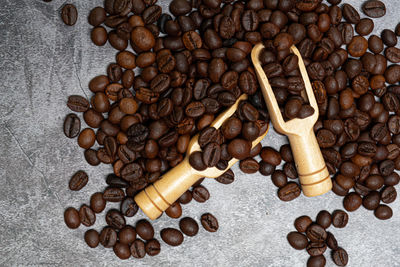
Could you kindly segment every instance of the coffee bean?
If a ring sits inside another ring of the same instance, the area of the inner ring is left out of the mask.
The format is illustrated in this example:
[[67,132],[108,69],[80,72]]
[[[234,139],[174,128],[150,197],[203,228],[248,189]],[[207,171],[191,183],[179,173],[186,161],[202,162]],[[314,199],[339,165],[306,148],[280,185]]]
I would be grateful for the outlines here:
[[204,229],[210,232],[215,232],[217,231],[219,227],[217,219],[211,214],[210,213],[206,213],[201,216],[201,223]]
[[154,239],[148,241],[145,246],[146,253],[151,256],[155,256],[159,254],[161,249],[160,248],[161,246],[158,240]]
[[114,202],[119,202],[123,200],[125,196],[125,195],[124,191],[122,189],[113,187],[110,187],[106,189],[105,190],[102,197],[105,201]]
[[393,212],[391,208],[389,206],[382,204],[375,209],[374,214],[377,218],[381,220],[385,220],[389,219],[393,216]]
[[334,262],[337,266],[346,266],[348,262],[348,255],[346,251],[342,248],[338,248],[337,250],[333,251],[332,256],[332,258]]
[[316,219],[316,223],[320,225],[321,226],[326,229],[330,226],[332,222],[332,218],[330,213],[328,211],[324,210],[319,212]]
[[307,229],[312,223],[312,221],[310,217],[306,216],[303,216],[299,217],[295,220],[294,225],[297,231],[301,233],[305,233]]
[[310,256],[316,256],[323,255],[323,254],[326,250],[327,249],[327,245],[323,242],[310,242],[307,246],[307,252],[308,252]]
[[140,26],[138,26],[133,29],[131,33],[131,41],[133,49],[137,52],[141,52],[148,51],[155,46],[155,39],[153,35],[147,28]]
[[345,211],[339,210],[337,210],[332,213],[332,223],[334,227],[339,228],[343,228],[347,225],[348,221],[348,215]]
[[301,250],[306,248],[308,244],[308,240],[306,236],[298,232],[290,232],[287,236],[288,241],[290,245],[294,248],[298,250]]
[[131,255],[135,258],[142,258],[146,255],[145,244],[142,240],[138,239],[137,239],[131,244],[130,249]]
[[202,157],[202,153],[199,151],[195,151],[197,152],[193,152],[189,157],[189,162],[191,166],[195,169],[199,171],[202,171],[206,169],[207,167],[207,166],[203,161]]
[[171,206],[166,209],[165,212],[169,217],[174,218],[179,218],[182,214],[182,209],[180,204],[178,203],[180,202],[174,202]]
[[139,236],[145,240],[151,240],[154,236],[154,229],[150,222],[149,222],[146,220],[141,220],[136,223],[136,231]]
[[380,197],[382,201],[382,202],[387,204],[391,203],[395,201],[397,197],[397,192],[395,188],[396,187],[390,186],[386,186],[380,193]]
[[362,202],[360,195],[354,192],[347,194],[343,201],[343,205],[346,210],[351,212],[356,210],[361,206]]
[[91,208],[86,205],[82,205],[79,211],[79,215],[81,223],[86,226],[91,226],[95,223],[96,219],[96,216],[94,212]]
[[196,221],[193,219],[189,217],[185,217],[180,220],[179,225],[180,229],[185,235],[190,236],[194,236],[198,233],[199,227]]
[[164,228],[166,229],[162,229],[160,233],[162,240],[166,243],[171,246],[178,246],[182,243],[184,239],[183,235],[179,230],[172,228]]
[[99,240],[99,235],[97,231],[93,229],[89,229],[91,230],[86,231],[84,235],[84,239],[88,246],[92,248],[96,248],[98,245],[100,241]]
[[193,188],[192,193],[193,199],[194,199],[198,202],[202,203],[208,200],[210,196],[209,191],[203,186],[200,185]]
[[324,228],[321,226],[317,224],[312,224],[307,228],[306,233],[307,237],[309,238],[311,242],[322,242],[326,240],[327,236],[327,234]]
[[103,197],[103,193],[99,192],[97,192],[92,195],[90,199],[90,206],[92,210],[96,213],[98,213],[102,212],[105,208],[106,204],[106,200]]
[[307,267],[324,267],[326,263],[326,259],[323,255],[319,255],[317,256],[312,256],[308,259],[307,263]]
[[383,17],[386,13],[386,8],[384,3],[380,1],[372,0],[368,1],[366,1],[362,6],[362,10],[366,15],[370,17],[375,18]]
[[133,217],[137,212],[139,208],[133,198],[129,197],[126,197],[121,203],[120,209],[122,214],[127,217]]
[[230,183],[234,182],[234,175],[233,171],[231,171],[230,169],[228,170],[220,176],[216,178],[216,181],[223,184],[232,184]]
[[115,230],[110,227],[104,227],[100,234],[100,243],[106,248],[110,248],[114,246],[116,244],[117,240],[117,234]]
[[394,32],[388,29],[386,29],[381,32],[381,38],[384,44],[388,46],[389,47],[394,47],[397,43],[397,37]]
[[291,201],[298,197],[301,194],[301,190],[298,184],[293,182],[290,182],[285,185],[278,190],[278,197],[283,201]]
[[63,6],[61,13],[61,17],[64,23],[69,26],[73,26],[76,22],[78,17],[78,13],[76,8],[74,5],[70,4],[67,4]]
[[356,9],[350,5],[349,4],[345,4],[342,6],[343,16],[349,23],[356,24],[360,21],[360,16]]
[[119,240],[122,244],[126,244],[128,245],[133,243],[136,238],[136,232],[134,228],[131,226],[127,225],[121,229],[118,233],[118,236]]
[[329,248],[333,250],[337,250],[338,248],[338,244],[336,239],[332,233],[328,232],[327,234],[328,234],[327,236],[326,243]]
[[74,208],[70,207],[71,208],[67,208],[64,213],[64,220],[68,228],[75,229],[79,227],[81,222],[80,219],[78,211]]
[[67,115],[64,121],[64,133],[68,138],[72,138],[77,137],[80,131],[81,124],[80,123],[80,119],[74,114],[72,113]]
[[121,230],[124,226],[125,228],[126,222],[124,217],[119,211],[115,210],[109,210],[107,213],[105,218],[108,225],[116,229]]

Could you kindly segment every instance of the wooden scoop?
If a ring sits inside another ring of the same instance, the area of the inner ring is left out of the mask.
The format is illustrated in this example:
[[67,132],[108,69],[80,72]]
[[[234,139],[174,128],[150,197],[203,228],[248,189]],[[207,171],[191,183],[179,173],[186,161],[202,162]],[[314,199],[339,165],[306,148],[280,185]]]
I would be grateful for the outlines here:
[[306,89],[306,95],[310,104],[314,109],[313,115],[303,119],[296,118],[286,122],[284,120],[272,89],[259,60],[259,56],[264,46],[260,43],[254,47],[251,54],[252,60],[268,109],[274,128],[278,131],[288,136],[300,181],[304,195],[311,197],[321,195],[331,190],[332,186],[332,182],[313,130],[313,127],[319,117],[318,107],[306,69],[300,53],[294,45],[291,47],[291,51],[298,56],[299,67]]
[[[148,186],[137,195],[134,198],[136,203],[149,218],[153,220],[157,218],[173,203],[195,183],[201,178],[205,177],[210,178],[217,178],[234,165],[239,160],[234,158],[228,162],[228,166],[226,170],[220,170],[215,167],[209,168],[203,171],[199,171],[192,168],[189,162],[189,157],[192,152],[201,150],[201,149],[198,143],[198,135],[195,135],[190,141],[184,160],[161,177],[162,178],[153,184]],[[244,94],[237,99],[236,103],[217,117],[211,125],[217,129],[221,127],[224,121],[231,117],[236,111],[240,101],[247,99],[247,95]],[[268,131],[268,128],[265,133],[264,133],[251,143],[253,148],[264,138]]]

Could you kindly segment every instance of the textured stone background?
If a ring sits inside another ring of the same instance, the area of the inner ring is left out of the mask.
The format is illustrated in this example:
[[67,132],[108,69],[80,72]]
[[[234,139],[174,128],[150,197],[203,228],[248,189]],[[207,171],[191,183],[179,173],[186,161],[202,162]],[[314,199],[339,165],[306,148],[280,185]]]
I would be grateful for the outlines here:
[[[40,0],[1,0],[0,17],[0,186],[0,266],[47,265],[80,266],[84,265],[115,266],[129,263],[144,266],[304,266],[308,257],[306,251],[296,251],[289,246],[286,240],[286,234],[294,230],[293,222],[296,217],[306,214],[314,218],[319,210],[325,209],[332,211],[342,207],[341,199],[332,193],[316,198],[300,197],[291,203],[283,203],[276,197],[276,189],[268,178],[258,175],[244,175],[235,167],[236,181],[227,187],[209,179],[205,184],[213,195],[204,205],[193,202],[185,206],[183,215],[198,218],[205,212],[211,212],[219,219],[220,229],[217,233],[209,233],[202,229],[195,238],[186,238],[182,246],[173,248],[163,244],[160,255],[139,260],[132,259],[122,262],[115,257],[113,251],[102,248],[91,249],[83,242],[84,227],[74,230],[67,229],[63,221],[63,211],[68,206],[78,207],[83,203],[87,203],[91,194],[104,188],[105,175],[112,171],[109,166],[92,167],[85,163],[82,150],[76,145],[76,139],[70,140],[63,135],[62,129],[63,119],[69,111],[65,104],[68,95],[75,94],[91,96],[87,86],[92,77],[104,73],[108,63],[114,61],[115,51],[108,44],[104,47],[96,47],[91,44],[89,37],[90,28],[86,19],[90,9],[102,4],[101,0],[83,1],[71,0],[79,9],[79,20],[74,27],[65,26],[60,19],[59,12],[65,0],[53,0],[50,4]],[[390,221],[378,221],[369,210],[362,209],[350,214],[350,222],[345,229],[330,229],[350,255],[349,266],[399,266],[400,206],[398,201],[391,205],[395,215]],[[398,21],[398,3],[387,0],[388,15],[375,21],[378,34],[385,27],[394,29]],[[70,176],[79,169],[87,171],[90,177],[88,185],[80,192],[69,192],[67,185]],[[163,216],[154,223],[157,239],[163,226],[178,227],[178,221]],[[271,131],[263,143],[277,148],[287,140]],[[106,223],[101,213],[94,227],[99,230]],[[135,217],[127,220],[132,224],[144,215],[140,213]],[[359,8],[362,1],[348,1]],[[165,6],[170,1],[161,1]],[[328,265],[334,265],[329,258]]]

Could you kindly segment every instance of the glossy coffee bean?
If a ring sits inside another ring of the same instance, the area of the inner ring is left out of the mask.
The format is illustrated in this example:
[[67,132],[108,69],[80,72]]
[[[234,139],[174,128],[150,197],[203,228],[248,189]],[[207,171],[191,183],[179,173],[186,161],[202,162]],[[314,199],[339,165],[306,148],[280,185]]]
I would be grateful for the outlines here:
[[182,233],[178,230],[173,228],[164,228],[166,229],[162,229],[160,233],[162,240],[166,243],[171,246],[179,246],[184,241],[184,237]]

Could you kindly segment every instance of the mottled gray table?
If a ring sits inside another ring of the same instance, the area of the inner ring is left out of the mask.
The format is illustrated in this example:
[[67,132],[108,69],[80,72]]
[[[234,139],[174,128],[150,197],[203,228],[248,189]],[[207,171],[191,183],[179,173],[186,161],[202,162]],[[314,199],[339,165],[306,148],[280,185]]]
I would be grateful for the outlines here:
[[[83,242],[83,234],[86,229],[82,226],[77,230],[68,230],[63,221],[63,210],[69,206],[79,207],[83,203],[87,202],[92,192],[103,190],[105,174],[111,171],[109,166],[92,167],[85,163],[82,150],[77,145],[75,140],[66,139],[62,132],[63,117],[69,112],[65,104],[68,94],[90,95],[87,85],[91,78],[105,72],[106,65],[114,60],[115,51],[110,46],[96,47],[91,44],[89,37],[90,28],[85,20],[90,9],[102,4],[101,0],[83,1],[71,0],[79,8],[79,22],[73,27],[64,26],[59,17],[59,11],[65,0],[53,0],[50,4],[40,0],[2,0],[0,12],[0,242],[0,266],[40,265],[87,266],[113,266],[126,264],[147,266],[304,266],[308,257],[306,252],[293,250],[286,241],[286,234],[294,229],[293,220],[304,213],[313,217],[322,209],[332,211],[342,207],[341,199],[332,193],[316,198],[300,197],[291,203],[282,203],[276,196],[276,189],[268,178],[258,175],[244,175],[235,167],[236,181],[228,187],[211,180],[204,182],[213,196],[204,204],[192,203],[184,207],[184,216],[192,216],[198,219],[202,213],[208,211],[219,217],[220,229],[214,234],[201,229],[197,237],[186,239],[181,247],[170,247],[163,243],[161,253],[156,257],[147,257],[141,260],[132,259],[122,262],[115,257],[113,251],[102,248],[91,249]],[[348,226],[344,229],[331,229],[337,237],[340,245],[347,249],[350,256],[349,266],[399,266],[400,206],[398,201],[391,205],[395,215],[390,221],[378,221],[369,210],[361,209],[351,214]],[[383,18],[376,20],[376,32],[380,32],[384,27],[394,28],[398,21],[399,8],[397,2],[387,0],[388,14]],[[78,169],[86,170],[91,178],[88,184],[81,192],[69,192],[67,185],[70,175]],[[178,221],[164,216],[154,223],[157,239],[162,226],[178,227]],[[263,143],[277,148],[287,140],[271,131]],[[103,214],[98,219],[94,227],[99,230],[105,224]],[[144,214],[140,214],[134,218],[128,219],[128,223],[133,223]],[[348,1],[359,7],[361,1]],[[328,258],[328,266],[333,262]],[[164,5],[170,1],[163,1]]]

